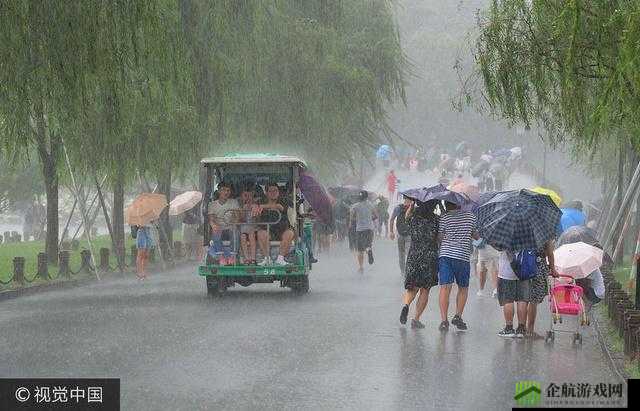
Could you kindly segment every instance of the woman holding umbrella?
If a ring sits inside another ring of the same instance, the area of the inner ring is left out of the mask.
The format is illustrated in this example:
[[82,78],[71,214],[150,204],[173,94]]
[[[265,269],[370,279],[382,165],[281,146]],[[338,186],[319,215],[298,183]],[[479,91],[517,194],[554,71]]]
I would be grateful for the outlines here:
[[136,239],[136,246],[137,250],[136,261],[136,273],[139,280],[145,280],[148,276],[146,269],[146,265],[149,259],[150,250],[155,246],[155,242],[152,233],[151,227],[147,225],[137,226]]
[[136,197],[132,203],[125,211],[125,215],[127,223],[132,226],[132,234],[136,240],[137,251],[136,264],[138,279],[142,280],[147,277],[146,268],[146,264],[149,258],[149,253],[151,248],[155,247],[155,242],[151,227],[152,221],[157,220],[167,204],[165,196],[160,194],[144,193]]
[[411,322],[411,328],[425,328],[424,324],[420,322],[420,318],[427,305],[430,288],[438,284],[438,217],[434,214],[435,206],[439,203],[435,201],[413,203],[408,207],[405,217],[411,238],[411,243],[406,261],[405,292],[403,298],[403,305],[400,316],[400,324],[406,324],[410,305],[419,293],[415,315]]

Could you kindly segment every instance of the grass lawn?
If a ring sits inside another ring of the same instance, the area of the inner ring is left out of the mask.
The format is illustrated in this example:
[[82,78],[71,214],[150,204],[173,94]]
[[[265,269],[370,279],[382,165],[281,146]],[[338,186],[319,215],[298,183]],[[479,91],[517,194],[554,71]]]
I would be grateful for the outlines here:
[[626,264],[618,267],[613,272],[615,277],[620,283],[625,291],[631,295],[632,297],[635,296],[635,280],[630,280],[631,266],[630,264]]
[[[37,276],[37,253],[44,252],[45,246],[44,241],[30,241],[18,243],[0,244],[0,289],[10,289],[19,287],[19,284],[12,282],[8,284],[2,284],[12,277],[13,269],[13,257],[25,257],[25,276],[29,281]],[[109,235],[104,235],[96,237],[92,243],[94,249],[96,264],[99,262],[99,248],[111,248],[111,241]],[[76,251],[71,251],[70,262],[70,266],[73,271],[77,271],[80,266],[81,260],[80,252],[84,249],[88,249],[88,244],[86,240],[80,240],[80,248]],[[125,240],[126,244],[125,247],[127,259],[129,259],[131,246],[135,245],[135,240],[126,232]],[[58,274],[58,267],[50,265],[49,270],[50,274],[54,277]],[[175,230],[173,236],[175,241],[181,240],[182,236],[181,230]],[[38,278],[32,284],[34,285],[46,282]],[[115,265],[115,256],[112,256],[111,265]]]

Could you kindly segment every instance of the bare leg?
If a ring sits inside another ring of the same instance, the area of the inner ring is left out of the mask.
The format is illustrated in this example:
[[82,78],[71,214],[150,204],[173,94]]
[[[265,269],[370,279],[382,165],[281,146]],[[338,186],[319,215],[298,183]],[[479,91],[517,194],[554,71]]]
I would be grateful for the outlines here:
[[418,290],[419,289],[416,288],[412,289],[406,290],[403,296],[403,301],[404,305],[409,305],[413,302],[418,292]]
[[246,238],[250,235],[246,233],[242,233],[241,235],[241,239],[240,243],[243,257],[244,257],[245,261],[252,259],[249,255],[248,242],[248,238]]
[[285,231],[284,231],[281,238],[280,247],[279,251],[280,255],[285,256],[289,253],[289,251],[293,238],[294,238],[294,234],[292,230],[287,230]]
[[136,273],[138,278],[141,278],[143,275],[144,266],[143,265],[143,249],[139,249],[137,250],[136,261]]
[[484,290],[486,282],[487,276],[487,267],[486,263],[482,262],[479,262],[478,265],[480,267],[479,274],[479,286],[480,290]]
[[517,302],[517,312],[518,326],[523,325],[526,329],[527,309],[528,303],[524,302]]
[[499,270],[495,269],[491,272],[491,276],[493,288],[495,290],[497,290],[498,275],[498,271]]
[[448,317],[449,298],[450,296],[452,285],[450,284],[440,286],[439,295],[439,302],[441,318],[442,321],[446,321]]
[[260,230],[257,234],[258,243],[263,256],[265,258],[269,257],[270,253],[269,252],[269,238],[266,230]]
[[514,303],[508,303],[503,306],[503,313],[505,321],[506,326],[513,326],[514,310]]
[[361,270],[363,269],[364,253],[359,251],[357,253],[357,260],[359,269]]
[[419,320],[424,311],[425,310],[428,303],[430,288],[421,288],[417,304],[416,305],[415,320]]
[[461,317],[467,300],[468,294],[468,287],[458,287],[458,290],[456,298],[456,306],[457,310],[456,314]]
[[249,258],[252,262],[256,260],[256,232],[252,232],[248,234],[249,240],[249,248],[248,252]]
[[533,303],[529,303],[527,308],[527,312],[526,329],[528,334],[530,335],[534,335],[535,329],[535,324],[537,313],[537,304]]

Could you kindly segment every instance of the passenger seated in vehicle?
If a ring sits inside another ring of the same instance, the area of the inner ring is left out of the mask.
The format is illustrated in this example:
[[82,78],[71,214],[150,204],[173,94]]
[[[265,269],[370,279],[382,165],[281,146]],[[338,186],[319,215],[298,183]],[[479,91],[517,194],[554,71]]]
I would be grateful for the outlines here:
[[259,215],[261,222],[279,222],[269,225],[269,232],[266,226],[261,227],[257,234],[258,243],[264,258],[258,265],[267,265],[271,263],[270,258],[269,247],[270,241],[280,241],[279,253],[274,265],[287,265],[284,257],[289,251],[290,247],[295,235],[288,218],[288,212],[291,207],[280,195],[280,189],[276,182],[267,183],[266,190],[266,200],[264,203],[254,207],[254,215]]
[[243,186],[240,197],[242,211],[241,220],[242,223],[248,223],[240,225],[241,241],[241,247],[245,264],[256,264],[256,236],[257,226],[254,224],[257,219],[253,214],[254,208],[256,205],[254,198],[255,190],[255,184],[249,183],[245,183]]
[[234,241],[233,236],[233,228],[229,223],[237,220],[237,216],[228,210],[237,210],[241,207],[236,199],[231,198],[232,191],[231,185],[225,182],[220,182],[217,187],[218,197],[209,204],[208,209],[208,219],[212,232],[211,237],[213,244],[213,251],[219,259],[219,265],[227,265],[227,260],[230,256],[230,250],[223,250],[223,241]]

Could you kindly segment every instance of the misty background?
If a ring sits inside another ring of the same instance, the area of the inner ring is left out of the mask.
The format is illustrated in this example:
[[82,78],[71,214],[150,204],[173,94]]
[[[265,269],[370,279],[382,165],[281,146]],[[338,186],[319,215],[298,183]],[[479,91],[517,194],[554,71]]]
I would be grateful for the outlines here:
[[[394,130],[407,141],[427,147],[434,146],[444,151],[452,149],[459,141],[466,141],[474,147],[474,151],[504,147],[522,146],[524,151],[524,159],[533,164],[539,171],[543,172],[545,145],[537,129],[525,130],[520,126],[511,126],[505,122],[494,118],[487,112],[480,113],[476,107],[464,106],[459,112],[453,103],[458,101],[463,79],[471,73],[474,68],[473,48],[477,33],[477,17],[479,10],[489,6],[490,0],[403,0],[397,2],[396,11],[403,48],[412,66],[412,75],[408,77],[406,86],[407,104],[406,108],[399,104],[391,110],[390,123]],[[589,201],[601,196],[601,179],[589,176],[588,169],[579,162],[575,162],[564,147],[546,148],[546,181],[561,188],[564,201],[578,198]]]

